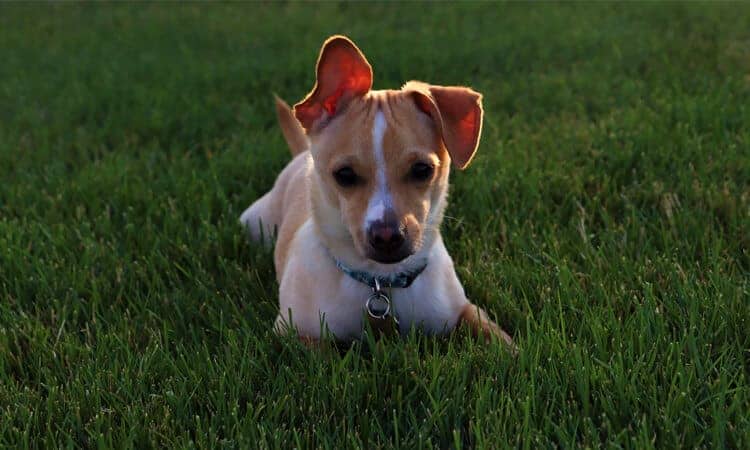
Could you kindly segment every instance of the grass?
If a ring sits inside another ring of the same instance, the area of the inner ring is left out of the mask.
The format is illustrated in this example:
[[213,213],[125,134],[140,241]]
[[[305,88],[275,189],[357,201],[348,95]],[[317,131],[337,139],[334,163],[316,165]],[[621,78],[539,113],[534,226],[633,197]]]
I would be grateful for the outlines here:
[[[0,14],[0,445],[17,447],[403,447],[599,447],[622,448],[750,447],[750,8],[745,4],[584,4],[327,5],[1,5]],[[513,360],[497,346],[483,346],[462,335],[435,341],[415,334],[402,341],[364,342],[347,351],[311,352],[270,332],[278,301],[271,253],[247,242],[236,220],[243,209],[269,188],[289,157],[273,116],[272,91],[293,102],[310,90],[319,44],[333,32],[351,35],[373,63],[376,88],[397,87],[409,79],[471,86],[484,93],[487,116],[478,158],[468,172],[452,174],[452,198],[443,232],[469,296],[514,334],[523,351]]]

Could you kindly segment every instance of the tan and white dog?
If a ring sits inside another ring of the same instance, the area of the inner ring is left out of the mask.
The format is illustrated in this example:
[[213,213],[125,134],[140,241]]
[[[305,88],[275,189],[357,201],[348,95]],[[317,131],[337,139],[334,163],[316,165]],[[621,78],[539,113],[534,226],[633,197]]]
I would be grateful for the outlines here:
[[454,329],[460,322],[468,325],[473,332],[486,338],[496,336],[512,347],[512,339],[487,317],[486,313],[467,299],[439,231],[445,208],[451,162],[462,170],[472,161],[480,138],[483,114],[480,94],[468,88],[436,86],[410,81],[399,90],[372,91],[372,68],[360,50],[345,36],[333,36],[324,43],[317,63],[317,83],[305,99],[294,106],[294,111],[277,98],[277,113],[285,137],[295,157],[280,174],[273,188],[244,212],[240,219],[254,240],[269,240],[276,232],[275,267],[280,287],[280,309],[275,328],[279,332],[293,328],[306,343],[315,343],[328,332],[341,342],[362,338],[367,316],[375,328],[396,330],[403,333],[416,326],[431,334],[442,334]]

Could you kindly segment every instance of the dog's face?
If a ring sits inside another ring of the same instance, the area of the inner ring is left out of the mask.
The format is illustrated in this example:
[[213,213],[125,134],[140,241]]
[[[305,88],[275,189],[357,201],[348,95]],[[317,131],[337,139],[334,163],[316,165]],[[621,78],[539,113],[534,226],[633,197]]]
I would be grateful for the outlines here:
[[341,115],[329,124],[314,143],[316,149],[313,156],[322,188],[322,196],[331,210],[317,219],[326,223],[329,229],[339,226],[338,234],[348,233],[360,255],[381,263],[393,263],[401,261],[421,248],[426,231],[434,231],[439,224],[449,172],[450,159],[440,141],[430,117],[419,110],[410,96],[395,91],[368,94],[365,98],[354,100]]
[[295,106],[295,115],[309,135],[320,191],[313,194],[313,212],[323,233],[338,241],[350,241],[359,256],[384,264],[400,262],[430,243],[437,233],[445,203],[451,160],[461,169],[472,159],[478,143],[482,120],[481,96],[467,88],[429,86],[418,82],[407,83],[400,91],[371,91],[372,70],[361,52],[345,37],[333,37],[324,44],[318,63],[318,78],[315,89],[305,100]]

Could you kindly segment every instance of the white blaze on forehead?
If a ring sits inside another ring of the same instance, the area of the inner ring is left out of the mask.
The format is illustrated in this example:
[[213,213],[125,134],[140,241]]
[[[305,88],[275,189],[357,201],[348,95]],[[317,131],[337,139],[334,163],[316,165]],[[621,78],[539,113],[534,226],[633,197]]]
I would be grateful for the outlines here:
[[373,123],[372,140],[375,164],[376,166],[376,185],[371,198],[370,198],[365,219],[365,229],[373,222],[383,219],[387,209],[392,207],[392,198],[386,182],[386,170],[383,146],[383,139],[387,126],[383,111],[377,110]]
[[385,187],[385,164],[383,148],[383,139],[387,125],[382,111],[378,110],[376,113],[373,123],[373,148],[377,172],[377,179],[378,187]]

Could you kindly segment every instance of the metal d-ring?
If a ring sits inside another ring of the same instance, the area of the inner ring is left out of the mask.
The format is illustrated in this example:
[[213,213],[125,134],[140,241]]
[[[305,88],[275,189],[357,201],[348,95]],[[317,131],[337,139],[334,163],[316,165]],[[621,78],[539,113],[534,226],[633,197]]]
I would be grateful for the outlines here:
[[379,282],[375,277],[374,282],[375,286],[372,288],[373,294],[367,299],[366,306],[367,312],[372,318],[379,319],[385,319],[390,315],[391,309],[391,302],[389,297],[381,290]]

